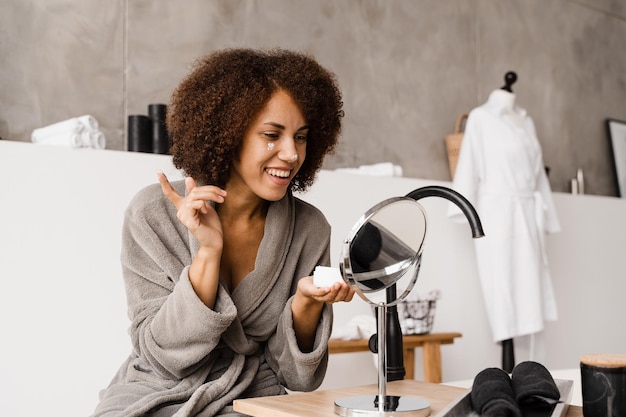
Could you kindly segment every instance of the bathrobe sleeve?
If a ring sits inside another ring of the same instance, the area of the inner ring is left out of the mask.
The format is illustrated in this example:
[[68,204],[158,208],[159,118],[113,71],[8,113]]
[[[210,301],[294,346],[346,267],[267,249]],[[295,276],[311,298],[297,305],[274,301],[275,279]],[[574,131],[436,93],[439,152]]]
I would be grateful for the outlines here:
[[330,337],[332,322],[332,305],[325,304],[317,330],[313,350],[307,353],[301,352],[298,346],[293,327],[293,317],[291,313],[292,297],[285,307],[278,326],[276,336],[270,339],[268,349],[271,353],[269,357],[273,359],[272,368],[276,370],[278,378],[287,389],[294,391],[312,391],[319,387],[323,381],[326,372],[328,359],[328,341]]
[[229,297],[225,296],[220,288],[214,310],[207,308],[197,296],[189,280],[188,269],[191,259],[187,229],[177,220],[174,206],[163,196],[159,185],[155,184],[139,192],[128,207],[125,216],[121,258],[128,305],[128,314],[131,321],[129,332],[136,355],[163,377],[170,379],[181,379],[197,370],[219,342],[222,334],[236,317],[236,309]]
[[[540,228],[540,232],[547,234],[560,232],[561,228],[556,208],[553,200],[552,191],[547,174],[543,166],[543,159],[540,155],[538,159],[540,163],[536,180],[536,189],[538,205],[537,214],[537,221]],[[537,138],[534,122],[531,117],[527,117],[528,129],[533,137]]]

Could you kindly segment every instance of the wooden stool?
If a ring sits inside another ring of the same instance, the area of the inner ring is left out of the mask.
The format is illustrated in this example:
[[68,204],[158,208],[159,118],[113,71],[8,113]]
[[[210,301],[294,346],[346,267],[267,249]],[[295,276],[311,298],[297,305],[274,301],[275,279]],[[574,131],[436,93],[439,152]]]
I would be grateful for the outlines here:
[[[404,379],[414,379],[415,349],[422,346],[422,352],[424,371],[424,380],[427,382],[440,383],[442,380],[440,345],[445,344],[450,344],[454,343],[454,339],[462,336],[462,333],[432,333],[421,335],[407,335],[403,336],[403,353],[406,373]],[[368,339],[347,340],[331,339],[329,342],[329,354],[369,351]]]

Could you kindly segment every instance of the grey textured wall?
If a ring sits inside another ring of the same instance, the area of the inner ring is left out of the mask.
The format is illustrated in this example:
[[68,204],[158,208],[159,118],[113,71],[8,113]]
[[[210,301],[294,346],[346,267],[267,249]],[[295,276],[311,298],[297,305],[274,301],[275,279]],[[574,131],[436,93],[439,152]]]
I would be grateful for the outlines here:
[[405,176],[437,180],[449,180],[444,136],[452,131],[457,115],[483,103],[491,91],[502,86],[505,72],[515,70],[519,78],[514,88],[519,106],[526,108],[535,122],[554,191],[569,191],[569,181],[580,167],[584,170],[588,194],[617,195],[613,166],[604,122],[606,118],[626,119],[626,1],[620,0],[165,0],[1,0],[0,15],[0,138],[27,142],[32,129],[86,113],[95,116],[107,138],[107,149],[125,150],[125,124],[128,114],[146,114],[148,103],[168,102],[172,90],[188,71],[190,63],[199,56],[216,49],[235,46],[292,48],[309,52],[337,74],[344,93],[346,117],[341,146],[325,167],[329,169],[390,161],[403,167]]

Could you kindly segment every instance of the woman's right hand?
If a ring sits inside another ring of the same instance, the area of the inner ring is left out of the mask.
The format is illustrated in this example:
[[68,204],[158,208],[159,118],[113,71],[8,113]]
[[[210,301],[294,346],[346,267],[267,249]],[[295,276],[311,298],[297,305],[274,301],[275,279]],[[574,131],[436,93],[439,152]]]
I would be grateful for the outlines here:
[[158,172],[157,174],[163,193],[174,205],[177,209],[177,217],[182,222],[198,241],[201,248],[210,249],[221,252],[223,244],[223,235],[221,222],[214,208],[210,205],[208,201],[212,201],[216,203],[222,203],[226,195],[226,191],[216,186],[198,186],[192,177],[186,177],[185,181],[186,191],[186,195],[182,196],[174,189],[163,172]]
[[178,194],[163,173],[159,171],[158,176],[163,193],[174,205],[177,209],[177,217],[187,228],[199,242],[200,246],[189,268],[189,280],[197,295],[207,307],[214,308],[219,280],[220,263],[223,246],[223,235],[221,222],[216,211],[208,202],[222,203],[226,195],[226,191],[214,186],[198,186],[193,178],[189,177],[185,178],[186,193],[184,197]]

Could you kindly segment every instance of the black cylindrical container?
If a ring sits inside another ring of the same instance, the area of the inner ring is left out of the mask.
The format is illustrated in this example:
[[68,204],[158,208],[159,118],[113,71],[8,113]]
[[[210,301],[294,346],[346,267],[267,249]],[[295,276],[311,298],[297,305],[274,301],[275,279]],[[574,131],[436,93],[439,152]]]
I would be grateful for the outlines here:
[[588,417],[613,417],[626,416],[626,354],[588,354],[580,357],[581,383],[583,406],[583,416]]
[[128,151],[152,153],[153,149],[152,142],[152,127],[150,119],[144,115],[130,115],[128,118],[128,130],[127,147]]
[[160,154],[167,154],[169,151],[169,139],[166,127],[166,104],[150,104],[148,107],[148,113],[152,126],[152,152]]

